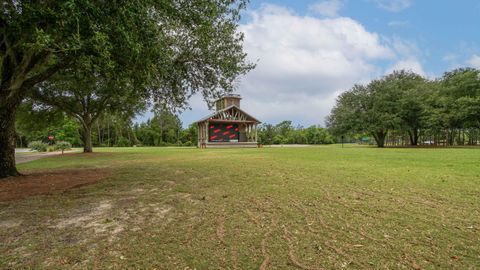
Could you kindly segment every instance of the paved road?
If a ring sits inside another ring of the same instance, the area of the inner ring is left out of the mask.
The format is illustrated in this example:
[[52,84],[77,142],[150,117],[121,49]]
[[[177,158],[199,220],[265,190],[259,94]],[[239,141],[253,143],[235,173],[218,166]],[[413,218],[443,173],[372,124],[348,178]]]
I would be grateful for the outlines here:
[[[15,152],[15,156],[16,164],[24,163],[27,162],[39,159],[50,156],[59,155],[61,154],[61,151],[53,152],[46,152],[42,153],[38,152],[32,152],[28,149],[16,149]],[[65,151],[65,153],[71,152],[75,152],[73,151]]]
[[283,147],[290,148],[309,147],[313,147],[315,145],[301,144],[280,144],[276,145],[272,144],[272,145],[267,146],[263,146],[266,147],[279,148]]
[[16,152],[15,159],[17,164],[23,163],[39,159],[50,156],[61,154],[61,152],[57,152],[39,153],[30,153],[20,152]]

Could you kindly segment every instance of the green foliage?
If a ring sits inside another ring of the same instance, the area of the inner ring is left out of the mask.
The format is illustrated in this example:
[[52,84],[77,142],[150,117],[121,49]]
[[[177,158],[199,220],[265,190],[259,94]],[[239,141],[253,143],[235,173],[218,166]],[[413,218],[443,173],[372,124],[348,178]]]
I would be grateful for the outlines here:
[[26,100],[19,108],[17,112],[16,124],[17,138],[17,147],[25,147],[29,142],[38,140],[42,141],[47,139],[49,135],[53,135],[55,140],[68,141],[77,146],[80,145],[80,137],[78,131],[78,124],[70,117],[64,113],[51,107],[45,106],[40,106],[30,100]]
[[130,146],[129,144],[129,140],[123,137],[119,138],[119,139],[115,145],[115,146],[120,147],[125,147]]
[[81,141],[80,136],[78,131],[79,129],[79,124],[73,119],[67,116],[59,128],[54,130],[52,133],[55,137],[56,140],[61,141],[66,141],[70,142],[74,145],[81,145]]
[[286,144],[288,143],[288,139],[285,137],[281,135],[275,135],[273,139],[273,144]]
[[136,136],[141,143],[146,146],[166,146],[177,145],[181,146],[185,142],[190,141],[197,141],[196,132],[196,126],[192,125],[186,129],[182,129],[182,124],[177,115],[163,108],[154,110],[154,117],[139,125],[135,125],[135,132]]
[[61,150],[63,154],[64,150],[68,150],[72,148],[72,144],[70,142],[64,141],[58,141],[54,146],[55,150]]
[[55,136],[55,140],[62,141],[68,141],[77,146],[81,145],[80,138],[78,131],[79,127],[76,121],[64,113],[47,106],[39,106],[38,104],[31,101],[26,101],[20,107],[17,113],[16,125],[17,137],[17,147],[23,147],[32,141],[42,141],[47,139],[49,135]]
[[328,130],[323,128],[319,128],[315,126],[311,126],[305,130],[306,143],[309,144],[330,144],[334,143],[334,139],[332,135],[328,132]]
[[327,129],[315,126],[312,126],[308,128],[304,128],[300,126],[294,128],[291,121],[283,121],[278,124],[274,126],[270,124],[262,124],[259,128],[258,134],[259,138],[259,143],[264,145],[277,144],[329,144],[334,143],[334,139]]
[[383,146],[385,142],[395,145],[402,144],[408,141],[410,145],[425,144],[462,145],[466,143],[473,145],[478,143],[478,131],[480,127],[480,71],[473,69],[459,69],[445,73],[441,80],[429,81],[414,73],[402,71],[397,71],[387,76],[373,81],[366,85],[356,85],[350,90],[340,95],[327,121],[329,129],[337,136],[345,135],[368,134],[376,140],[378,146]]
[[45,152],[46,152],[48,147],[48,144],[41,141],[33,141],[28,144],[28,149],[29,147],[32,151]]
[[183,146],[194,146],[193,142],[189,141],[187,141],[183,143]]
[[132,121],[132,115],[119,113],[118,112],[114,114],[110,113],[102,115],[94,124],[92,130],[92,141],[93,145],[98,146],[129,146],[138,145],[139,141],[135,135],[134,128]]
[[191,142],[192,144],[192,146],[196,144],[198,136],[198,132],[196,124],[190,124],[187,129],[182,129],[180,133],[180,140],[185,143],[186,142]]

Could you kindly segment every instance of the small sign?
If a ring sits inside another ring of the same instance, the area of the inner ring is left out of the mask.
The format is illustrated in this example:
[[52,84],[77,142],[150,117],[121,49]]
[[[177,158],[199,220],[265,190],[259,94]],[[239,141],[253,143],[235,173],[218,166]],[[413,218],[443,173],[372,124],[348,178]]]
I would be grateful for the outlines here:
[[49,135],[48,138],[48,140],[52,141],[53,139],[54,141],[54,136],[53,135]]

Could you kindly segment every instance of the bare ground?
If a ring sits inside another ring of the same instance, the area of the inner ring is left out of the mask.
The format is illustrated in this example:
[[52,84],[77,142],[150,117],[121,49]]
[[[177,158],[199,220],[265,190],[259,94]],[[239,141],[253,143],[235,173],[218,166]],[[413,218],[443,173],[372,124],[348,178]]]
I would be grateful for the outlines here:
[[6,201],[20,199],[30,196],[39,195],[59,193],[64,192],[70,189],[96,183],[104,179],[110,175],[110,171],[103,169],[70,169],[68,170],[47,170],[30,173],[17,177],[10,177],[0,181],[0,201]]

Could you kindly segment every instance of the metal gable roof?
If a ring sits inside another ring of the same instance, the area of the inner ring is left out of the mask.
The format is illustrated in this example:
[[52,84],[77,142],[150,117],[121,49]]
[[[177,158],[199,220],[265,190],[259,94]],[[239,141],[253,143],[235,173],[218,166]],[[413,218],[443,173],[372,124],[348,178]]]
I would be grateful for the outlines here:
[[254,121],[258,123],[260,123],[262,122],[253,117],[249,114],[242,110],[238,107],[235,105],[231,105],[221,110],[215,112],[193,123],[198,123],[206,121],[214,117],[220,113],[224,112],[233,108],[234,108],[244,114],[249,118]]

